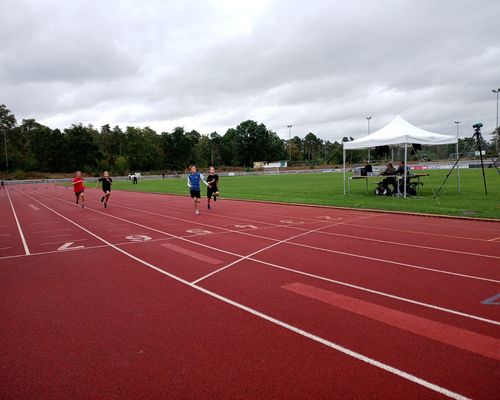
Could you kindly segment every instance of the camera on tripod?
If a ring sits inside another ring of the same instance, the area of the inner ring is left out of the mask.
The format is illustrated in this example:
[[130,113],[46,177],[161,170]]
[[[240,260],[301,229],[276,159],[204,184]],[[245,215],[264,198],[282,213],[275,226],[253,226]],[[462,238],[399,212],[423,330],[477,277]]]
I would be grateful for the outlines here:
[[482,123],[477,123],[472,126],[474,129],[478,129],[484,126],[483,125]]

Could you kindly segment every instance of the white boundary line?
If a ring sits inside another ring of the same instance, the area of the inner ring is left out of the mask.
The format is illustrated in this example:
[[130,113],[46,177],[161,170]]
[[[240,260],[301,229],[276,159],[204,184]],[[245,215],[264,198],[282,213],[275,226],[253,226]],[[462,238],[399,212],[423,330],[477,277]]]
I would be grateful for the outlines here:
[[383,363],[335,343],[265,314],[252,308],[239,303],[209,290],[189,282],[177,276],[167,272],[152,264],[123,250],[83,227],[41,202],[33,198],[37,202],[57,215],[81,229],[92,236],[126,256],[176,281],[237,308],[262,319],[321,344],[338,351],[353,358],[378,368],[443,395],[454,399],[467,400],[467,397],[425,380],[399,369]]
[[[496,256],[488,255],[477,253],[473,253],[450,249],[417,245],[401,242],[394,242],[370,238],[344,234],[336,234],[328,232],[324,232],[324,234],[334,235],[342,237],[359,239],[360,240],[375,241],[410,247],[427,249],[446,252],[482,257],[499,259],[500,257]],[[491,239],[481,239],[448,235],[440,234],[435,234],[418,231],[413,231],[393,229],[363,225],[359,225],[355,223],[351,223],[350,226],[354,226],[371,229],[386,230],[390,230],[391,232],[412,233],[422,235],[444,237],[452,239],[459,239],[468,241],[473,240],[483,242],[491,242]],[[217,215],[218,218],[231,219],[241,221],[250,222],[279,227],[284,225],[275,224],[258,220],[254,220],[224,215]],[[311,223],[318,222],[329,222],[318,219],[313,219],[305,217],[300,217],[301,220],[311,221]],[[293,225],[287,225],[288,227],[299,230],[304,230],[305,228]],[[174,209],[180,211],[184,211],[184,209],[169,206],[168,210]],[[129,209],[133,209],[119,204],[119,203],[114,206]],[[213,225],[194,222],[203,225],[213,227]],[[369,217],[376,217],[381,215],[370,215]],[[148,206],[154,207],[153,204],[147,203]],[[290,218],[287,216],[283,216],[279,218]],[[140,211],[148,213],[145,209]],[[178,218],[177,219],[184,221],[189,221]],[[208,213],[206,214],[212,216],[213,214]],[[174,218],[174,217],[165,216],[165,217]],[[160,208],[164,208],[161,204]],[[143,201],[141,204],[145,204]],[[347,218],[353,218],[348,216]],[[271,215],[276,216],[276,214]],[[355,221],[359,219],[354,219]]]
[[[247,258],[252,261],[271,267],[288,271],[289,272],[332,283],[358,290],[409,303],[432,309],[491,324],[500,326],[500,322],[450,309],[410,299],[375,290],[336,280],[285,267],[254,258]],[[190,243],[199,247],[203,247],[237,257],[246,257],[243,255],[224,250],[211,246],[181,237],[153,228],[119,217],[104,213],[100,211],[89,208],[86,209],[118,220],[163,234],[169,237]],[[53,196],[47,195],[54,198],[60,202],[71,204],[74,204]],[[43,207],[50,208],[42,203]],[[27,197],[32,197],[26,194]]]
[[30,255],[30,252],[24,235],[19,221],[14,207],[8,190],[7,191],[7,196],[9,200],[12,210],[18,229],[21,239],[25,252],[26,255]]
[[289,241],[305,235],[319,231],[322,229],[330,228],[330,227],[342,224],[343,223],[337,223],[325,226],[311,230],[306,231],[283,240],[279,240],[272,244],[251,253],[232,262],[227,265],[220,268],[192,282],[194,284],[196,284],[224,270],[225,270],[246,259],[250,259],[251,257],[263,252],[269,249],[277,246],[281,244],[289,242]]
[[[413,264],[404,263],[397,261],[378,258],[351,253],[317,247],[305,244],[289,242],[290,245],[298,246],[333,253],[380,262],[385,262],[389,264],[410,268],[428,271],[447,275],[456,276],[463,278],[500,283],[499,280],[472,275],[458,273],[450,271],[426,267]],[[122,208],[129,210],[139,211],[143,213],[170,219],[196,224],[203,226],[220,229],[224,231],[272,241],[280,241],[277,239],[250,233],[252,231],[234,230],[203,223],[165,215],[135,208],[118,205],[116,206]],[[277,228],[281,227],[299,230],[307,230],[291,224],[286,225],[274,225],[269,228]],[[473,256],[481,256],[481,255],[473,253],[457,252]],[[484,257],[497,259],[500,258],[495,256],[483,255]],[[337,235],[329,232],[320,232],[321,234],[330,235]],[[342,221],[342,224],[347,222],[358,221],[359,218],[347,221]],[[392,244],[400,244],[396,242],[386,242]],[[447,251],[449,250],[437,249],[439,251]],[[454,253],[458,251],[451,250],[449,251]],[[371,216],[367,216],[365,219],[371,218]],[[317,223],[322,221],[313,221]],[[146,228],[144,225],[138,225]],[[432,250],[434,248],[427,248]],[[127,220],[123,221],[132,222]],[[310,231],[308,229],[306,233]],[[46,195],[52,197],[54,196]]]

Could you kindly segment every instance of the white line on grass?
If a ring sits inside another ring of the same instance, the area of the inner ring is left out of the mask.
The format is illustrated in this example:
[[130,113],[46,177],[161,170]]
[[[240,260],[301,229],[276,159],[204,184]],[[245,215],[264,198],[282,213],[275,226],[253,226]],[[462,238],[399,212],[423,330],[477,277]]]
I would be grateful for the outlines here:
[[[413,304],[439,311],[452,314],[471,319],[491,324],[500,326],[500,322],[450,309],[402,297],[379,291],[332,279],[297,270],[253,258],[249,258],[248,260],[256,262],[266,266],[287,271],[297,274],[339,285],[389,298],[396,300]],[[181,237],[153,228],[122,218],[108,214],[89,208],[86,209],[97,213],[147,229],[163,234],[169,237],[190,243],[199,247],[203,247],[237,257],[244,257],[244,255],[239,254],[208,245]],[[60,202],[68,203],[72,205],[72,203],[50,195],[45,195],[54,198]]]
[[126,256],[176,281],[221,301],[292,332],[326,346],[360,361],[388,372],[414,383],[441,394],[454,399],[467,400],[467,397],[425,380],[399,369],[383,363],[311,333],[292,325],[237,302],[204,288],[189,282],[173,274],[169,273],[154,265],[114,245],[103,238],[81,226],[38,200],[33,199],[46,208],[67,221]]
[[7,191],[7,196],[9,200],[12,210],[18,229],[21,239],[25,252],[26,255],[30,255],[30,252],[24,235],[19,221],[14,207],[8,190]]

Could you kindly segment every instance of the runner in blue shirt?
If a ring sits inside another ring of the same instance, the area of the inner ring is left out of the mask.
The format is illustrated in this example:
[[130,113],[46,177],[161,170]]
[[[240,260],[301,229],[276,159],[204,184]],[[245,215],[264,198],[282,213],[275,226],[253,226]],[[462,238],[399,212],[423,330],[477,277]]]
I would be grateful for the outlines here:
[[200,180],[207,186],[209,185],[204,178],[203,174],[202,174],[196,170],[196,166],[192,165],[190,168],[190,173],[187,177],[187,184],[190,189],[190,195],[194,200],[194,204],[195,214],[198,215],[200,214],[199,210],[200,194]]

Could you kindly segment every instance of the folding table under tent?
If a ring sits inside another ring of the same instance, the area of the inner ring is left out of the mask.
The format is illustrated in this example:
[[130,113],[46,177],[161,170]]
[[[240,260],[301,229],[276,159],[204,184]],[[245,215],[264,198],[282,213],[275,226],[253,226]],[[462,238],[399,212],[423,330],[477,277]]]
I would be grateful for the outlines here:
[[[404,145],[404,156],[405,166],[407,163],[407,146],[412,144],[431,145],[456,144],[458,139],[454,136],[435,133],[416,127],[408,122],[400,116],[397,116],[387,125],[371,134],[356,140],[348,142],[343,142],[343,168],[344,196],[346,193],[346,150],[363,149],[379,146],[392,145]],[[406,168],[404,174],[404,197],[406,197]]]

